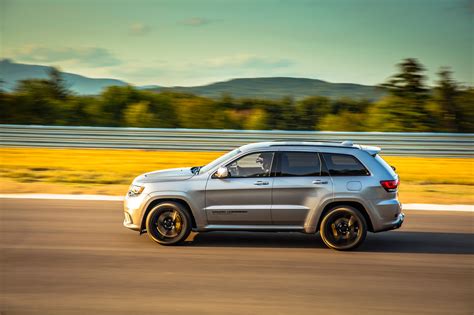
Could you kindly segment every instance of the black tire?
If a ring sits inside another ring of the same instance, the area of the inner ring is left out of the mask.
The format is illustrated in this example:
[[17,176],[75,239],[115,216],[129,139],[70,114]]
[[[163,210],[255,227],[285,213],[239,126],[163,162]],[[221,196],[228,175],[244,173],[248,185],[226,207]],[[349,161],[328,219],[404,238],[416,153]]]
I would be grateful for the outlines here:
[[337,250],[353,250],[363,243],[367,234],[367,224],[363,215],[355,208],[348,206],[337,206],[326,213],[326,214],[321,222],[320,229],[320,234],[323,241],[327,247]]
[[189,235],[191,231],[191,218],[187,209],[181,204],[173,202],[164,202],[157,205],[152,209],[150,211],[146,219],[146,227],[148,235],[152,240],[162,245],[175,245],[185,240]]

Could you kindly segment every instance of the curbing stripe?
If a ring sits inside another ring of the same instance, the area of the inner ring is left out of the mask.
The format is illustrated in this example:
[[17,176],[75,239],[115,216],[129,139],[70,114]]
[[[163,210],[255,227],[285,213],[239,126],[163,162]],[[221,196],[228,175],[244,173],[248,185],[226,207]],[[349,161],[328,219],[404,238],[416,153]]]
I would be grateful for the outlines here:
[[35,199],[58,200],[80,200],[103,201],[123,201],[125,197],[121,196],[95,195],[85,195],[63,194],[0,194],[0,199]]
[[402,206],[403,210],[417,210],[438,211],[453,211],[470,212],[474,212],[474,205],[451,204],[443,205],[445,204],[423,204],[414,203],[410,204],[403,204]]
[[[33,199],[56,200],[79,200],[102,201],[124,201],[124,196],[91,195],[58,194],[0,194],[0,199]],[[474,212],[474,205],[448,204],[450,205],[434,204],[426,204],[411,203],[407,204],[403,204],[403,210],[435,211],[449,211],[470,212]]]

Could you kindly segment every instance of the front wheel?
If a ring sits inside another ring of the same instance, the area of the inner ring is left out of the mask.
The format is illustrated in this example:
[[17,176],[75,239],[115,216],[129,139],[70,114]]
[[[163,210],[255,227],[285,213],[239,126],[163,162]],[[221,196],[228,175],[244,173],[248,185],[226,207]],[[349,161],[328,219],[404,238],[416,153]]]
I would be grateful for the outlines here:
[[180,204],[173,202],[163,202],[154,207],[149,213],[146,220],[146,227],[149,237],[156,242],[162,245],[175,245],[185,240],[189,236],[191,229],[191,219],[187,209]]
[[330,210],[324,217],[320,226],[320,232],[323,242],[330,248],[338,250],[349,250],[354,249],[361,245],[365,239],[367,232],[367,224],[365,219],[361,213],[357,209],[347,206],[339,206]]

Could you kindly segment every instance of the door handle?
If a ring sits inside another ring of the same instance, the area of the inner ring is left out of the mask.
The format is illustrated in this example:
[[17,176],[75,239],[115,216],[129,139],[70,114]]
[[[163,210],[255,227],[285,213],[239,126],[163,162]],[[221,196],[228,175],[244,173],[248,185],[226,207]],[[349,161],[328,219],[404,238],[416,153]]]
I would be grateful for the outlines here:
[[328,184],[328,181],[319,180],[315,180],[311,182],[314,184]]
[[260,186],[265,185],[269,185],[269,182],[265,181],[257,181],[253,184],[255,185],[259,185]]

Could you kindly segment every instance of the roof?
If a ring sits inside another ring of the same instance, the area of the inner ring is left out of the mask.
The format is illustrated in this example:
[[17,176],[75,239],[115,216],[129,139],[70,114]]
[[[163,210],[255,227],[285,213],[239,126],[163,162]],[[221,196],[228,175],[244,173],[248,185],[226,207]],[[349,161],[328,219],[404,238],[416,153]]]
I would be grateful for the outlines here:
[[350,141],[338,142],[333,141],[323,142],[292,141],[276,141],[272,142],[262,142],[252,143],[245,145],[240,148],[243,151],[247,151],[255,149],[260,149],[274,147],[282,147],[293,146],[303,147],[307,146],[318,147],[332,147],[353,149],[357,149],[367,151],[369,154],[374,155],[380,152],[381,150],[379,147],[354,144]]

